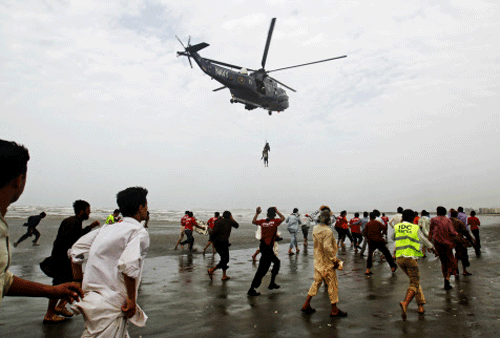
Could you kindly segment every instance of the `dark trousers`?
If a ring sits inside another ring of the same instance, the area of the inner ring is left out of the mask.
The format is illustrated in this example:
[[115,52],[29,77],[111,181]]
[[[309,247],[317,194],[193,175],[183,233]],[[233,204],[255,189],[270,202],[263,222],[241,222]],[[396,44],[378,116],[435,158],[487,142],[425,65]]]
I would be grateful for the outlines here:
[[35,235],[35,240],[34,238],[33,243],[36,243],[40,237],[40,232],[35,228],[31,228],[33,229],[28,228],[27,232],[17,241],[18,245],[20,243],[29,237],[30,237],[33,235]]
[[220,261],[217,265],[216,267],[225,271],[226,270],[228,269],[229,257],[229,242],[221,241],[222,242],[215,241],[217,242],[213,242],[215,249],[220,256],[221,260]]
[[481,246],[480,240],[479,229],[475,230],[471,230],[472,233],[475,239],[476,245],[475,249],[476,251],[476,252],[480,250]]
[[192,234],[192,230],[185,229],[187,230],[184,231],[185,235],[186,233],[187,239],[180,243],[180,245],[188,244],[189,250],[192,250],[194,243],[194,238]]
[[362,234],[360,233],[352,233],[352,236],[354,241],[354,245],[355,247],[360,245],[362,241]]
[[344,228],[340,229],[340,231],[341,236],[340,239],[342,243],[344,242],[346,237],[348,237],[351,243],[355,242],[354,241],[354,240],[349,229],[345,229]]
[[271,245],[268,245],[261,241],[259,249],[260,249],[261,256],[258,268],[252,282],[251,287],[255,289],[260,286],[263,278],[267,273],[272,262],[273,266],[271,273],[273,277],[270,283],[274,282],[274,277],[278,274],[280,267],[280,261],[275,254]]
[[367,268],[369,269],[372,267],[373,263],[373,254],[376,249],[378,249],[384,256],[391,267],[392,268],[396,266],[391,254],[387,248],[384,241],[368,241],[368,245],[369,249],[368,248]]
[[441,268],[443,276],[445,279],[452,275],[457,274],[457,262],[453,254],[452,246],[444,244],[438,242],[434,242],[434,246],[439,258],[441,262]]

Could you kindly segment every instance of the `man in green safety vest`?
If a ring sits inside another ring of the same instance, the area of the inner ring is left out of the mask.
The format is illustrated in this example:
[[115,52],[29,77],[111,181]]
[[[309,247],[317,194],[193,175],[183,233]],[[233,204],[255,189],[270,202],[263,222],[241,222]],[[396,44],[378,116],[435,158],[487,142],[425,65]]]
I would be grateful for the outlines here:
[[121,218],[119,216],[120,212],[119,209],[115,209],[113,213],[108,216],[105,222],[105,224],[113,224],[120,221]]
[[406,320],[407,314],[407,307],[415,296],[418,306],[417,312],[423,315],[424,311],[423,306],[426,302],[419,280],[419,271],[417,262],[417,258],[423,256],[420,246],[422,243],[430,252],[434,252],[433,245],[424,235],[417,224],[413,224],[414,211],[409,209],[403,210],[402,222],[395,225],[394,230],[396,261],[402,271],[406,273],[410,280],[410,284],[404,301],[400,302],[400,306],[402,311],[401,315],[403,320]]

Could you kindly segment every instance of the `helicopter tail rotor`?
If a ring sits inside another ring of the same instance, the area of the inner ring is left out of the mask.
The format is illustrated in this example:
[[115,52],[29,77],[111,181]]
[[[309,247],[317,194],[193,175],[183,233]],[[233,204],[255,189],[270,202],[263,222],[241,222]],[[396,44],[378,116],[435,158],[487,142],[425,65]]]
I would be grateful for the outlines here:
[[184,56],[188,57],[188,60],[190,64],[191,68],[193,68],[192,62],[191,61],[192,53],[195,53],[202,49],[210,45],[206,43],[205,42],[194,45],[190,45],[191,36],[189,36],[187,47],[183,44],[181,40],[176,36],[177,39],[183,47],[185,51],[179,51],[177,52],[177,56]]

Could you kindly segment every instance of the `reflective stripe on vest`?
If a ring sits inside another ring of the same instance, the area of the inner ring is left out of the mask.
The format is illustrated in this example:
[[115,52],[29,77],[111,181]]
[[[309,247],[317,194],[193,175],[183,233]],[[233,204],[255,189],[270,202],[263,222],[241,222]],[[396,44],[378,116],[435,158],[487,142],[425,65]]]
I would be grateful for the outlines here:
[[420,257],[424,256],[420,249],[420,243],[418,235],[419,226],[414,224],[404,222],[396,225],[394,229],[395,229],[395,243],[396,257],[407,256]]

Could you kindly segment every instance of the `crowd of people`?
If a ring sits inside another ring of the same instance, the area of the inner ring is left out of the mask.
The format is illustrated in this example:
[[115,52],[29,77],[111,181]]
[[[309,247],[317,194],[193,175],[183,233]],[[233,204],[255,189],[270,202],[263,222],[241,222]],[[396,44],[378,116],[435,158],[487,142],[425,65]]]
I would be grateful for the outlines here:
[[[58,323],[78,312],[83,315],[85,323],[84,337],[110,336],[127,337],[127,323],[144,326],[147,318],[136,302],[145,257],[149,244],[147,190],[141,187],[130,187],[117,193],[117,209],[109,216],[102,227],[97,220],[84,227],[83,222],[89,219],[91,208],[89,203],[80,199],[73,203],[74,215],[63,220],[54,243],[46,274],[53,278],[53,287],[21,279],[9,272],[11,251],[8,236],[8,226],[4,219],[8,206],[16,201],[24,191],[29,154],[26,148],[13,142],[0,140],[0,156],[4,169],[0,178],[0,296],[33,296],[50,298],[43,323]],[[277,242],[282,239],[277,227],[285,223],[290,234],[289,256],[300,253],[297,235],[300,229],[303,235],[303,245],[307,247],[310,228],[314,223],[312,234],[314,249],[314,278],[301,311],[312,314],[311,301],[322,284],[326,285],[331,303],[330,317],[345,317],[348,313],[337,308],[339,287],[336,272],[343,269],[343,261],[337,257],[338,248],[346,249],[346,239],[350,240],[355,253],[363,256],[367,245],[368,249],[365,275],[370,276],[373,258],[377,249],[394,274],[398,267],[409,277],[409,285],[405,298],[399,303],[403,320],[407,318],[407,309],[412,299],[416,298],[419,313],[424,313],[425,298],[420,281],[417,259],[425,256],[425,251],[433,252],[440,258],[445,290],[451,289],[450,276],[459,276],[458,261],[462,262],[462,275],[469,275],[468,247],[473,247],[477,256],[482,252],[479,231],[480,222],[473,210],[468,218],[462,208],[447,210],[441,206],[436,209],[437,216],[432,218],[425,209],[420,213],[400,207],[391,219],[377,210],[363,213],[363,218],[357,212],[349,221],[345,210],[336,218],[329,207],[321,206],[317,211],[302,218],[297,207],[287,218],[275,207],[268,208],[264,218],[260,217],[262,207],[257,207],[252,222],[257,228],[260,258],[256,272],[247,292],[248,297],[260,296],[258,289],[272,264],[269,290],[279,289],[276,279],[280,269],[280,260],[277,254]],[[181,218],[181,231],[175,249],[186,244],[191,252],[194,244],[193,229],[198,228],[208,232],[209,239],[202,253],[211,245],[220,256],[220,262],[206,271],[212,280],[217,269],[222,270],[222,281],[231,279],[227,274],[231,231],[239,228],[230,211],[216,212],[207,222],[207,229],[200,225],[190,210]],[[35,228],[46,215],[42,213],[27,220],[28,232],[14,243],[15,247],[34,234],[36,243],[40,235]],[[393,229],[394,249],[392,253],[388,248],[388,226]],[[338,233],[338,239],[333,235],[332,227]],[[68,309],[67,304],[75,301],[73,305]],[[86,258],[85,273],[82,266]]]

